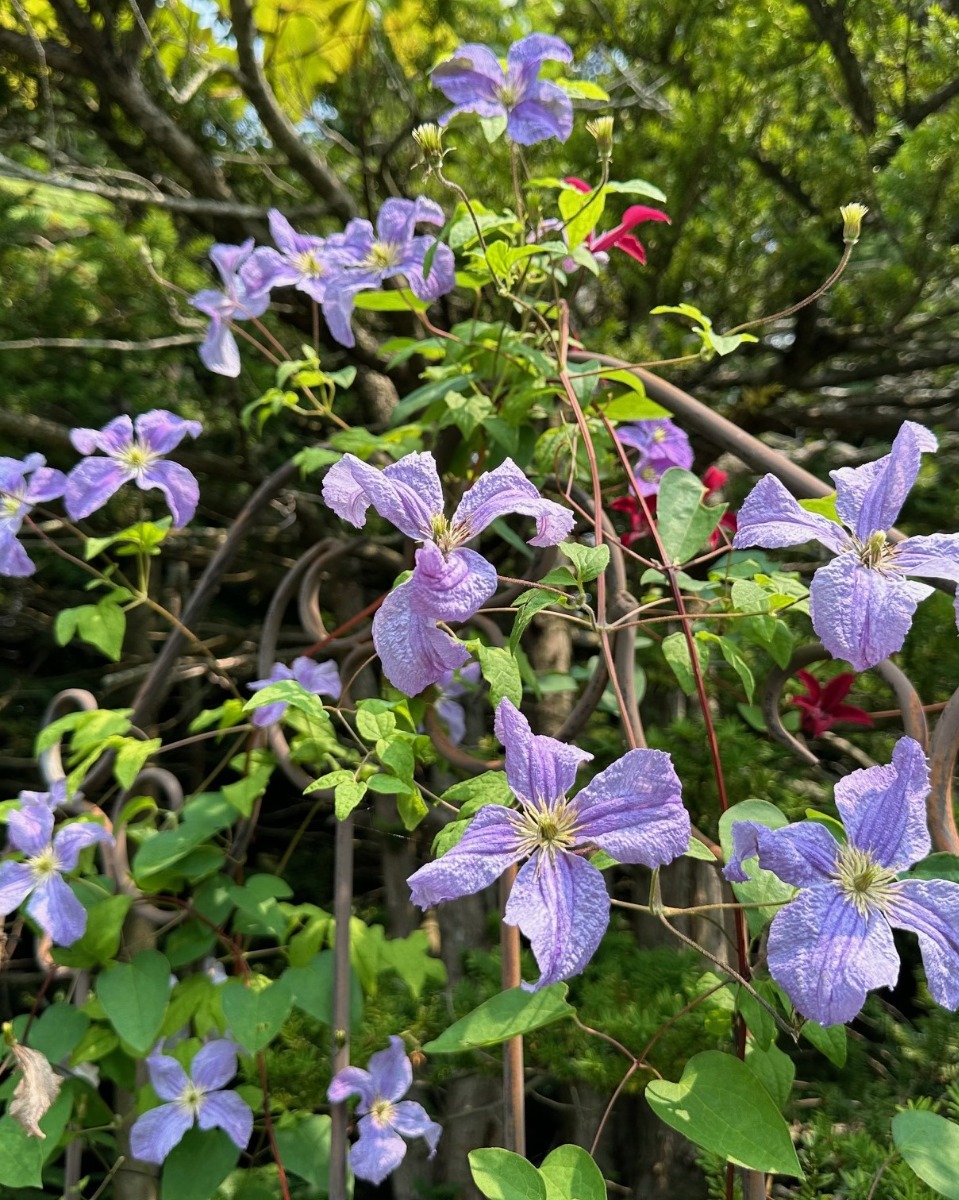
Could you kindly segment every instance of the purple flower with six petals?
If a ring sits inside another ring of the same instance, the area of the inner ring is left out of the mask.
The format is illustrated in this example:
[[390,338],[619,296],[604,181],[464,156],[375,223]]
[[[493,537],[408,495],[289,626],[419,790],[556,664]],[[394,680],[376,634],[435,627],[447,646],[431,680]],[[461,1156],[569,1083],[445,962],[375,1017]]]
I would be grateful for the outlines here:
[[249,238],[240,245],[214,244],[209,254],[223,280],[224,291],[205,289],[191,297],[190,304],[211,318],[209,330],[199,352],[201,360],[211,371],[231,378],[240,375],[241,365],[238,346],[229,326],[231,321],[259,317],[269,306],[269,294],[264,291],[256,260],[261,251],[254,251],[254,238]]
[[[184,420],[165,410],[153,410],[132,420],[128,415],[116,418],[99,431],[83,428],[70,431],[71,442],[81,454],[93,456],[78,464],[67,476],[64,501],[68,515],[74,520],[86,517],[103,506],[125,482],[133,481],[143,490],[158,488],[164,493],[176,528],[184,526],[193,518],[199,498],[199,489],[195,477],[181,464],[160,460],[180,443],[185,436],[196,437],[203,431],[199,421]],[[106,457],[94,453],[100,449]]]
[[907,421],[902,425],[887,456],[857,468],[843,468],[830,473],[836,487],[836,509],[843,526],[818,513],[806,511],[774,475],[764,475],[747,497],[739,515],[734,547],[762,546],[769,549],[790,546],[814,539],[836,553],[834,560],[816,571],[810,586],[810,612],[814,629],[833,658],[847,659],[858,672],[871,668],[902,647],[918,603],[932,593],[933,587],[909,580],[908,575],[959,581],[959,533],[912,537],[897,544],[887,541],[886,531],[893,525],[919,471],[921,454],[938,448],[935,436],[920,425]]
[[336,514],[356,527],[364,527],[369,506],[408,536],[423,541],[412,576],[389,594],[373,620],[373,640],[388,681],[411,697],[467,662],[467,649],[436,625],[437,621],[467,622],[496,591],[496,570],[483,556],[463,546],[499,517],[512,512],[535,517],[538,530],[530,545],[547,546],[561,542],[573,528],[574,516],[569,510],[540,496],[536,488],[510,459],[483,475],[467,490],[450,520],[445,517],[441,482],[432,453],[413,453],[379,471],[349,453],[331,468],[323,480],[323,499]]
[[81,850],[97,842],[113,843],[113,836],[101,825],[89,822],[74,822],[64,825],[53,837],[54,817],[52,809],[43,804],[28,804],[18,811],[11,811],[8,816],[8,835],[10,847],[26,855],[26,862],[5,861],[0,867],[0,918],[17,909],[29,896],[26,912],[52,940],[55,945],[70,946],[83,935],[87,922],[87,912],[62,877],[64,873],[76,870]]
[[45,457],[35,452],[20,460],[0,455],[0,576],[25,577],[34,574],[36,567],[16,538],[23,521],[34,505],[60,497],[66,485],[66,476],[60,471],[45,467]]
[[921,746],[909,737],[897,741],[891,764],[854,771],[835,784],[835,798],[849,840],[840,844],[822,823],[807,821],[774,830],[748,820],[733,824],[733,857],[724,871],[728,879],[742,883],[748,879],[742,862],[758,855],[759,865],[801,890],[773,919],[768,938],[768,969],[800,1013],[826,1026],[850,1021],[858,1014],[870,989],[895,986],[900,968],[891,928],[917,932],[930,993],[938,1003],[951,1010],[959,1009],[959,884],[937,879],[898,879],[899,874],[930,853],[931,843],[926,823],[925,800],[929,792],[928,768]]
[[134,1157],[144,1162],[161,1164],[195,1122],[202,1131],[220,1127],[242,1151],[248,1145],[252,1132],[253,1114],[248,1104],[234,1091],[223,1090],[226,1083],[237,1073],[236,1046],[230,1039],[211,1040],[196,1053],[189,1075],[174,1057],[158,1053],[148,1056],[146,1062],[152,1087],[164,1103],[138,1116],[130,1131],[130,1148]]
[[570,47],[559,37],[543,34],[532,34],[512,44],[508,52],[505,71],[489,46],[473,43],[461,45],[451,58],[439,64],[432,72],[432,81],[455,106],[438,119],[444,126],[459,112],[473,112],[486,119],[506,118],[506,135],[518,144],[529,145],[554,137],[565,142],[573,129],[573,113],[571,99],[559,86],[537,79],[544,61],[553,60],[568,63],[574,58]]
[[[267,678],[255,681],[247,685],[250,691],[256,692],[282,680],[293,679],[306,691],[315,695],[327,695],[338,701],[342,686],[336,662],[330,661],[319,663],[304,655],[295,659],[290,667],[280,663],[275,664]],[[255,726],[264,727],[281,719],[288,706],[287,701],[277,701],[253,710],[252,721]]]
[[427,1141],[432,1158],[442,1131],[441,1126],[430,1119],[424,1108],[418,1102],[401,1100],[412,1084],[412,1067],[401,1038],[395,1035],[390,1037],[390,1047],[371,1055],[368,1071],[350,1065],[335,1075],[328,1089],[328,1099],[336,1104],[357,1093],[360,1098],[356,1111],[362,1116],[357,1125],[359,1138],[350,1150],[350,1163],[356,1177],[377,1184],[381,1183],[399,1164],[405,1156],[407,1148],[403,1138],[422,1137]]
[[580,764],[592,758],[591,754],[548,737],[533,734],[526,719],[506,698],[496,709],[495,730],[506,751],[505,775],[521,806],[518,810],[490,803],[479,810],[460,841],[439,859],[418,870],[409,879],[413,902],[422,908],[475,893],[494,882],[510,865],[528,859],[516,878],[503,916],[507,924],[517,925],[529,939],[542,975],[531,991],[580,973],[596,950],[608,925],[610,903],[602,873],[584,857],[582,851],[597,846],[621,862],[657,868],[687,851],[691,822],[681,800],[681,785],[667,752],[633,749],[600,773],[572,799],[566,798]]
[[641,494],[647,497],[658,493],[662,475],[671,467],[678,467],[688,471],[692,465],[694,456],[688,437],[685,432],[668,419],[650,419],[620,426],[615,431],[616,438],[625,445],[640,450],[639,457],[634,474]]

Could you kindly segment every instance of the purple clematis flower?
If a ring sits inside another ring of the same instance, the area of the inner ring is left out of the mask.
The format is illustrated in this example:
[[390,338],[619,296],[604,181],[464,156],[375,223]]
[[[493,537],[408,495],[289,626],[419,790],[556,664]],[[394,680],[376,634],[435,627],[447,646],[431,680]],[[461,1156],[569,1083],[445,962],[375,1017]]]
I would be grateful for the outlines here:
[[[338,701],[342,687],[337,665],[332,660],[318,663],[305,655],[295,659],[290,667],[280,663],[275,664],[267,678],[255,681],[247,685],[249,690],[255,692],[282,680],[293,679],[306,691],[315,695],[327,695]],[[281,719],[289,704],[285,701],[277,701],[253,710],[252,723],[259,727],[265,727]]]
[[822,515],[804,510],[775,476],[765,475],[748,495],[740,514],[734,547],[782,548],[815,539],[835,553],[834,560],[816,571],[810,586],[810,612],[814,629],[833,658],[847,659],[858,672],[871,668],[902,647],[918,603],[932,593],[933,587],[909,580],[907,575],[959,581],[959,533],[912,537],[897,544],[887,541],[886,530],[893,525],[917,476],[922,453],[937,449],[936,437],[920,425],[906,421],[899,430],[889,455],[858,468],[843,468],[830,473],[836,487],[836,507],[842,526]]
[[25,911],[57,945],[70,946],[83,935],[87,922],[87,912],[61,876],[76,869],[81,850],[97,842],[113,843],[113,836],[101,825],[89,822],[74,822],[64,825],[53,837],[54,817],[52,809],[43,804],[27,804],[21,810],[8,813],[8,837],[10,846],[26,856],[26,862],[7,861],[0,865],[0,917],[15,911],[29,896]]
[[39,792],[31,790],[22,790],[18,797],[22,808],[33,805],[38,805],[46,808],[53,812],[59,807],[68,804],[68,798],[66,790],[66,779],[62,778],[54,781],[47,792]]
[[543,497],[510,458],[480,478],[466,491],[451,519],[444,517],[442,489],[434,458],[427,452],[411,454],[379,471],[349,453],[331,468],[323,480],[323,499],[336,514],[356,527],[364,527],[369,506],[408,536],[423,541],[412,576],[389,594],[374,618],[373,639],[387,678],[396,687],[412,697],[468,660],[466,648],[437,626],[436,621],[467,622],[496,591],[496,569],[481,555],[463,546],[496,519],[511,512],[536,517],[537,533],[529,544],[546,547],[562,541],[571,530],[575,519],[571,511]]
[[439,64],[432,72],[432,81],[455,106],[439,119],[444,126],[459,112],[473,112],[484,118],[506,118],[506,135],[518,144],[529,145],[551,138],[565,142],[572,131],[573,113],[571,99],[559,86],[537,79],[544,61],[553,60],[568,63],[574,58],[570,48],[559,36],[532,34],[512,44],[508,52],[506,71],[490,48],[482,44],[465,44],[458,48],[453,57]]
[[466,683],[474,684],[479,681],[481,674],[479,662],[471,662],[457,672],[449,671],[438,681],[439,696],[435,703],[435,712],[447,726],[449,741],[457,746],[463,741],[466,731],[464,709],[457,699],[468,691]]
[[[336,255],[343,269],[326,295],[323,311],[333,337],[343,345],[354,346],[355,340],[350,325],[355,295],[358,291],[379,289],[386,280],[398,275],[405,276],[413,293],[422,300],[432,301],[452,290],[455,285],[455,259],[449,247],[430,236],[415,234],[415,226],[422,222],[442,226],[446,219],[439,205],[423,197],[414,200],[392,199],[385,201],[378,215],[375,232],[369,220],[355,219],[349,222],[339,242]],[[424,273],[425,255],[435,245],[435,251],[428,276]]]
[[773,830],[748,820],[733,825],[733,857],[724,871],[728,879],[742,883],[748,878],[742,862],[758,855],[759,865],[801,890],[773,919],[768,938],[768,968],[799,1012],[827,1026],[853,1020],[871,989],[895,986],[900,968],[891,928],[917,932],[930,993],[939,1004],[951,1010],[959,1009],[959,884],[937,879],[898,879],[899,874],[930,853],[931,843],[926,823],[925,799],[929,792],[928,768],[921,746],[909,737],[897,741],[891,764],[854,771],[836,783],[835,798],[849,841],[840,844],[821,823],[807,821]]
[[[127,415],[116,418],[99,431],[83,428],[70,431],[71,442],[81,454],[93,456],[78,464],[67,476],[64,501],[68,515],[74,520],[85,517],[101,508],[125,482],[133,481],[143,490],[158,488],[164,493],[176,528],[184,526],[192,519],[198,503],[199,489],[195,478],[183,465],[161,460],[187,436],[196,437],[203,431],[200,422],[182,419],[165,410],[153,410],[132,420]],[[94,453],[100,449],[106,457]]]
[[269,293],[263,290],[263,282],[257,264],[257,256],[264,252],[254,250],[254,238],[249,238],[240,245],[216,244],[211,247],[210,256],[223,280],[224,290],[204,289],[191,297],[190,304],[211,318],[209,330],[199,352],[201,360],[211,371],[230,377],[239,376],[241,367],[239,349],[229,326],[231,321],[260,317],[269,305]]
[[150,1082],[160,1099],[167,1102],[138,1116],[130,1131],[130,1148],[134,1157],[144,1162],[161,1164],[194,1123],[202,1130],[221,1128],[242,1151],[248,1145],[252,1132],[253,1114],[248,1104],[234,1091],[223,1090],[226,1083],[237,1073],[236,1046],[230,1039],[211,1040],[196,1053],[189,1075],[174,1057],[155,1052],[146,1059]]
[[615,431],[616,438],[625,445],[640,450],[639,457],[634,474],[641,494],[647,497],[658,493],[661,478],[668,468],[677,467],[687,470],[692,467],[693,453],[687,434],[670,420],[665,419],[650,419],[620,426]]
[[621,862],[657,867],[666,864],[687,850],[691,824],[681,799],[681,785],[667,752],[633,749],[603,771],[572,799],[566,798],[580,764],[593,756],[549,737],[534,735],[526,719],[506,698],[496,707],[495,730],[506,751],[506,777],[521,806],[518,810],[491,804],[480,809],[460,841],[439,859],[416,871],[409,880],[414,904],[423,908],[478,892],[498,878],[508,866],[527,858],[513,885],[503,919],[527,935],[542,975],[529,990],[536,990],[581,972],[597,948],[608,925],[610,902],[602,874],[582,853],[597,846]]
[[36,567],[17,539],[23,521],[33,506],[62,496],[66,483],[66,476],[60,471],[45,467],[45,457],[35,452],[20,460],[0,455],[0,576],[25,577],[34,574]]
[[403,1161],[407,1148],[403,1138],[424,1137],[432,1159],[442,1131],[441,1126],[430,1119],[424,1108],[418,1102],[401,1100],[412,1084],[412,1067],[401,1038],[393,1035],[389,1048],[371,1055],[368,1071],[352,1066],[344,1068],[335,1075],[328,1089],[328,1099],[336,1104],[357,1093],[360,1098],[356,1111],[362,1115],[357,1126],[359,1138],[350,1150],[350,1163],[356,1177],[378,1185]]

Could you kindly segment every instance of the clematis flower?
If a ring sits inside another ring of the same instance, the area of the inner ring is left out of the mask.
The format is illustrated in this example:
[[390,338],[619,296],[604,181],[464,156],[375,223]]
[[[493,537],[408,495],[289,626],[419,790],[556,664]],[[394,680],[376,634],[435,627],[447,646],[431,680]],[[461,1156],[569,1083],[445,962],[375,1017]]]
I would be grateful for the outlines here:
[[224,1086],[237,1072],[236,1046],[230,1039],[211,1040],[196,1053],[189,1075],[174,1057],[155,1052],[146,1059],[151,1086],[164,1103],[144,1113],[135,1120],[130,1132],[131,1155],[143,1162],[161,1164],[195,1123],[202,1130],[220,1127],[241,1151],[248,1145],[252,1132],[253,1114],[248,1104],[234,1091],[224,1090]]
[[359,1137],[350,1150],[350,1164],[356,1177],[379,1185],[404,1159],[407,1149],[404,1138],[423,1137],[433,1158],[442,1130],[441,1126],[430,1119],[424,1108],[418,1102],[402,1100],[412,1083],[412,1067],[401,1038],[393,1035],[389,1048],[371,1055],[368,1071],[352,1066],[344,1068],[335,1075],[328,1089],[328,1100],[338,1104],[356,1093],[360,1098],[357,1108]]
[[887,541],[886,531],[894,523],[917,476],[922,453],[937,449],[936,437],[920,425],[907,421],[900,428],[889,455],[858,468],[843,468],[830,473],[836,487],[836,509],[843,525],[802,508],[775,476],[765,475],[748,495],[739,514],[739,530],[734,540],[734,548],[753,546],[773,548],[795,545],[815,538],[837,556],[815,572],[810,588],[810,609],[813,627],[831,656],[849,661],[858,672],[871,668],[902,647],[918,603],[935,589],[907,578],[913,576],[959,580],[959,533],[912,537],[898,544]]
[[[598,234],[594,231],[589,234],[585,240],[584,245],[602,264],[608,261],[608,251],[614,248],[619,249],[643,265],[647,262],[645,248],[631,232],[638,224],[649,221],[669,222],[669,216],[661,210],[641,205],[633,205],[626,209],[619,225],[603,234]],[[589,183],[577,177],[566,177],[564,181],[583,194],[587,194],[593,190]]]
[[52,809],[43,804],[29,804],[8,814],[8,838],[10,847],[26,856],[25,862],[4,861],[0,866],[0,918],[17,909],[29,897],[26,912],[52,940],[55,945],[70,946],[83,935],[87,922],[86,911],[63,878],[64,874],[76,870],[81,850],[97,842],[113,843],[113,837],[103,826],[89,822],[76,822],[65,825],[53,836],[54,818]]
[[[415,235],[415,226],[422,222],[442,226],[446,217],[438,204],[424,198],[413,200],[391,199],[384,202],[377,219],[376,231],[368,220],[356,219],[349,222],[338,245],[337,254],[342,270],[325,294],[323,311],[333,337],[343,345],[352,346],[356,343],[350,324],[356,292],[380,288],[384,281],[398,275],[405,276],[413,293],[420,299],[432,301],[452,290],[455,285],[455,259],[449,247],[430,236]],[[425,273],[425,255],[435,245],[435,251],[428,277]]]
[[17,539],[24,520],[34,506],[62,496],[66,483],[66,476],[60,471],[45,467],[45,457],[35,452],[20,460],[0,455],[0,575],[12,577],[25,577],[33,574],[37,568]]
[[241,366],[238,346],[229,326],[232,321],[259,317],[269,306],[269,294],[263,290],[260,274],[256,267],[256,256],[263,252],[254,250],[254,238],[249,238],[240,245],[214,244],[209,254],[223,281],[224,290],[204,289],[191,297],[189,303],[211,319],[209,330],[199,352],[201,360],[211,371],[229,377],[238,377]]
[[668,418],[644,420],[616,427],[615,434],[620,443],[640,451],[635,470],[636,481],[642,495],[649,496],[657,493],[662,475],[669,467],[692,468],[693,452],[687,435]]
[[[72,444],[82,454],[91,456],[74,467],[66,479],[64,502],[68,514],[73,521],[85,517],[101,508],[125,482],[132,481],[143,490],[158,488],[163,492],[177,528],[184,526],[192,519],[198,503],[199,489],[195,477],[182,465],[162,459],[187,436],[196,437],[203,431],[200,422],[182,419],[165,410],[153,410],[132,420],[127,415],[116,418],[99,431],[83,428],[72,430],[70,436]],[[103,451],[103,455],[94,455],[97,450]]]
[[805,670],[798,670],[796,675],[806,689],[806,694],[791,697],[790,702],[801,709],[801,728],[810,736],[817,737],[837,724],[842,723],[873,726],[873,718],[861,708],[842,703],[857,677],[852,673],[841,673],[822,686],[813,674]]
[[[327,695],[338,701],[342,686],[337,665],[332,660],[318,663],[305,655],[295,659],[290,667],[280,663],[275,664],[268,677],[248,684],[248,690],[255,692],[281,680],[294,679],[306,691],[315,695]],[[277,701],[253,710],[252,723],[259,727],[264,727],[281,719],[289,704],[284,701]]]
[[758,855],[759,865],[801,890],[774,916],[768,938],[769,971],[801,1014],[827,1026],[852,1020],[860,1010],[870,989],[897,984],[899,961],[892,935],[893,927],[917,933],[930,993],[939,1004],[951,1010],[959,1009],[959,884],[937,879],[900,879],[900,873],[930,853],[931,843],[926,823],[925,800],[930,790],[927,764],[920,744],[904,737],[895,745],[891,765],[856,770],[836,783],[835,798],[849,840],[840,844],[822,823],[807,821],[774,830],[750,821],[733,824],[733,857],[724,871],[728,880],[747,881],[743,862]]
[[68,798],[66,792],[66,779],[62,778],[54,781],[47,792],[39,792],[32,790],[22,790],[18,797],[22,808],[32,805],[37,805],[48,808],[53,813],[58,807],[68,804]]
[[561,39],[552,35],[532,34],[512,44],[508,52],[505,71],[490,48],[482,44],[471,43],[460,46],[451,58],[439,64],[432,72],[432,81],[455,106],[438,119],[444,126],[459,112],[473,112],[484,118],[506,118],[506,135],[520,145],[530,145],[553,137],[565,142],[573,129],[572,103],[566,92],[557,85],[537,79],[544,61],[553,60],[568,63],[573,59],[572,49]]
[[472,661],[457,672],[449,671],[438,681],[439,696],[435,702],[436,713],[446,725],[450,742],[458,746],[466,736],[465,713],[462,705],[458,702],[459,697],[467,693],[466,683],[475,684],[480,678],[480,664]]
[[496,569],[482,556],[464,546],[497,518],[510,513],[532,516],[537,520],[537,535],[529,543],[536,546],[556,545],[570,533],[575,519],[571,511],[543,497],[510,458],[480,478],[467,490],[451,518],[444,517],[442,489],[434,458],[429,452],[411,454],[379,471],[349,453],[331,468],[323,480],[323,500],[338,516],[359,528],[364,527],[369,506],[408,536],[425,543],[416,553],[413,575],[389,594],[373,620],[373,641],[389,682],[412,697],[467,661],[467,649],[437,626],[437,621],[467,622],[496,591]]
[[542,975],[529,990],[536,990],[581,972],[596,950],[608,925],[610,903],[603,875],[582,854],[590,848],[600,848],[621,862],[661,867],[687,850],[691,824],[681,799],[681,785],[667,752],[633,749],[603,771],[573,798],[566,797],[580,764],[592,758],[591,754],[551,738],[533,734],[526,719],[506,698],[496,709],[495,731],[506,752],[507,782],[522,806],[518,810],[499,805],[484,805],[472,820],[461,840],[439,859],[419,869],[409,879],[413,903],[422,908],[476,893],[493,882],[512,864],[527,860],[517,876],[503,916],[507,924],[517,925],[529,939]]

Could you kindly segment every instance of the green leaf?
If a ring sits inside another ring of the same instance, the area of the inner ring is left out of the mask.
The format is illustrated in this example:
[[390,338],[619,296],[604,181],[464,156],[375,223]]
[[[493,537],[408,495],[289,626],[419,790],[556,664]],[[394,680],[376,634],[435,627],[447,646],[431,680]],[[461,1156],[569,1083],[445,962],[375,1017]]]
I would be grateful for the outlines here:
[[680,468],[671,467],[663,475],[660,483],[657,506],[657,528],[670,564],[680,565],[692,559],[703,547],[725,513],[727,505],[723,504],[706,507],[701,503],[706,490],[698,477]]
[[441,798],[447,802],[462,805],[460,816],[470,816],[482,806],[489,803],[510,804],[511,793],[504,771],[498,770],[485,772],[477,776],[458,782],[444,792]]
[[532,994],[518,987],[499,993],[447,1028],[440,1036],[423,1047],[427,1053],[457,1053],[482,1047],[497,1045],[517,1035],[524,1034],[573,1014],[576,1010],[566,1002],[567,986],[558,982]]
[[571,98],[601,101],[607,101],[611,98],[601,87],[592,81],[579,79],[574,80],[562,78],[557,78],[553,82],[568,94]]
[[845,1025],[838,1025],[825,1027],[812,1020],[807,1020],[802,1025],[801,1034],[834,1065],[841,1068],[845,1065],[848,1047],[847,1029]]
[[354,304],[357,309],[369,311],[425,311],[429,306],[429,302],[420,299],[408,288],[385,291],[369,291],[357,293],[354,298]]
[[283,1119],[276,1129],[276,1140],[280,1158],[285,1169],[302,1178],[323,1194],[327,1192],[331,1138],[331,1120],[330,1116],[299,1113]]
[[418,788],[400,793],[397,798],[397,810],[404,828],[408,831],[415,829],[428,814],[429,810]]
[[243,712],[251,712],[265,705],[281,701],[315,719],[325,723],[329,721],[329,717],[319,696],[309,692],[294,679],[286,679],[275,682],[260,690],[244,704]]
[[415,930],[405,938],[391,938],[384,941],[380,948],[380,971],[392,968],[409,988],[414,998],[418,1000],[427,982],[431,981],[436,985],[443,985],[448,977],[443,962],[430,954],[429,935],[423,930]]
[[633,179],[623,182],[611,181],[606,183],[606,191],[612,193],[621,193],[644,196],[656,200],[662,204],[668,200],[666,194],[653,185],[642,179]]
[[116,1033],[139,1055],[144,1055],[152,1049],[161,1026],[169,992],[170,965],[167,959],[156,950],[149,949],[139,952],[130,963],[119,964],[107,970],[100,976],[97,986],[97,996]]
[[272,983],[263,976],[251,976],[249,987],[238,980],[228,980],[221,988],[221,1000],[224,1016],[233,1035],[252,1054],[265,1047],[281,1028],[293,1004],[293,990],[289,979],[284,975]]
[[469,1163],[474,1182],[481,1193],[489,1200],[547,1200],[546,1184],[539,1172],[528,1160],[508,1150],[497,1148],[489,1148],[471,1151],[468,1156]]
[[602,1172],[586,1150],[576,1145],[562,1145],[553,1150],[542,1163],[539,1169],[546,1186],[547,1200],[607,1200],[607,1192]]
[[806,498],[798,500],[799,506],[806,511],[824,516],[829,520],[838,524],[842,524],[836,508],[837,493],[834,491],[823,497],[817,498]]
[[561,190],[557,199],[558,206],[564,222],[567,242],[570,250],[576,249],[592,231],[596,229],[602,217],[605,206],[605,189],[598,189],[589,195],[572,190]]
[[512,606],[518,609],[509,641],[510,652],[515,654],[516,648],[523,633],[532,620],[536,613],[552,605],[566,606],[566,598],[541,588],[532,588],[524,592],[513,602]]
[[[746,917],[751,933],[755,936],[778,912],[784,903],[789,901],[795,894],[796,888],[783,882],[772,872],[759,867],[757,859],[747,859],[742,866],[749,877],[749,882],[731,884],[733,892],[742,903],[760,904],[765,907],[746,909]],[[787,817],[775,806],[763,800],[750,799],[731,806],[719,820],[719,838],[727,862],[731,859],[733,851],[732,828],[737,821],[755,821],[771,829],[778,829],[788,824]]]
[[[602,405],[602,412],[610,421],[632,421],[667,417],[671,415],[668,410],[650,399],[633,393],[616,397]],[[615,372],[615,374],[630,374],[627,372]],[[609,378],[608,374],[603,378]]]
[[113,767],[114,776],[125,790],[132,788],[137,776],[150,756],[160,750],[163,739],[157,738],[144,740],[133,738],[125,739],[117,751]]
[[483,677],[490,685],[490,704],[494,709],[505,696],[518,708],[522,703],[522,683],[517,661],[506,648],[486,646],[475,642],[474,651],[478,656]]
[[224,1131],[217,1129],[203,1131],[195,1128],[187,1131],[165,1160],[162,1172],[161,1200],[210,1200],[217,1188],[234,1168],[239,1157],[240,1150]]
[[54,961],[64,966],[81,969],[88,969],[111,962],[116,956],[119,946],[123,923],[132,903],[132,896],[122,895],[111,896],[94,904],[87,910],[87,923],[85,931],[81,938],[68,947],[56,947],[51,951]]
[[[660,645],[666,661],[671,668],[685,694],[692,695],[697,691],[696,680],[687,640],[683,632],[679,631],[667,636]],[[709,641],[694,637],[693,641],[701,671],[705,672],[709,662]]]
[[85,605],[61,611],[55,621],[54,636],[59,645],[66,645],[77,633],[82,640],[100,650],[113,661],[119,661],[126,627],[126,617],[119,605],[110,600],[103,600],[95,605]]
[[721,651],[726,662],[737,672],[746,692],[748,704],[752,703],[755,690],[755,680],[752,671],[735,642],[728,638],[722,636],[718,638]]
[[908,1165],[918,1177],[948,1200],[959,1200],[959,1125],[932,1112],[921,1110],[906,1110],[897,1114],[892,1121],[892,1135],[894,1144]]
[[959,883],[959,856],[945,852],[936,852],[917,862],[907,873],[910,878],[931,879],[943,879]]
[[361,701],[357,706],[356,716],[357,730],[364,739],[374,743],[380,739],[389,738],[396,728],[397,724],[395,715],[392,711],[378,707],[384,703],[380,701]]
[[654,1112],[668,1125],[699,1146],[729,1161],[752,1170],[804,1178],[786,1121],[754,1072],[743,1062],[729,1054],[711,1050],[697,1054],[688,1061],[679,1083],[656,1079],[646,1086],[646,1098]]
[[755,1040],[748,1040],[746,1050],[746,1063],[755,1073],[779,1108],[783,1110],[788,1102],[795,1076],[795,1065],[788,1055],[781,1050],[772,1042],[766,1047],[761,1047]]
[[[289,981],[293,993],[295,1005],[315,1019],[326,1025],[332,1025],[333,1013],[334,957],[332,950],[324,950],[317,954],[302,967],[289,967],[282,977]],[[355,972],[351,970],[350,983],[350,1002],[351,1022],[355,1027],[362,1017],[363,993],[359,980]]]
[[[740,985],[736,991],[736,1009],[742,1016],[749,1032],[756,1045],[762,1050],[767,1050],[775,1041],[777,1030],[776,1023],[772,1015],[757,999],[750,991]],[[765,982],[768,988],[768,981],[759,980],[759,986]],[[763,999],[769,999],[769,995],[764,995]]]
[[498,116],[493,118],[481,118],[480,125],[486,141],[491,144],[497,140],[505,133],[507,124],[507,118]]
[[571,542],[561,542],[557,548],[562,554],[572,562],[578,579],[583,583],[592,581],[605,571],[609,563],[610,553],[608,545],[588,546]]
[[716,858],[710,849],[702,842],[698,838],[691,836],[686,850],[683,855],[696,859],[712,863],[716,863]]

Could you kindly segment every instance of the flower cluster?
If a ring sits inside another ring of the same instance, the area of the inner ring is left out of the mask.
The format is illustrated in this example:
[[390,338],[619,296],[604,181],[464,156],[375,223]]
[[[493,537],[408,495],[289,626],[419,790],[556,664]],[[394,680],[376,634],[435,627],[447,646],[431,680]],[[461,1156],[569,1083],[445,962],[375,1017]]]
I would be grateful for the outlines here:
[[445,678],[449,672],[463,665],[469,656],[464,646],[436,623],[468,621],[497,590],[496,570],[484,557],[464,545],[499,517],[513,513],[535,517],[538,531],[529,544],[546,547],[563,541],[575,524],[572,512],[542,496],[510,458],[480,477],[463,496],[451,518],[445,516],[441,483],[434,458],[429,452],[410,454],[380,471],[348,453],[330,469],[323,481],[323,500],[339,517],[362,529],[370,506],[408,536],[424,543],[416,553],[413,575],[388,595],[373,620],[373,640],[388,681],[410,696]]
[[810,611],[814,629],[833,658],[847,659],[858,672],[871,668],[902,647],[918,603],[933,592],[932,586],[911,581],[907,576],[959,580],[959,533],[912,537],[896,544],[886,536],[918,475],[921,453],[937,450],[937,438],[923,427],[907,420],[899,430],[890,453],[874,463],[830,472],[836,487],[836,508],[841,525],[818,513],[805,510],[774,475],[765,475],[747,496],[739,515],[739,528],[733,546],[779,548],[815,539],[832,551],[837,557],[816,571],[810,586]]
[[925,800],[930,790],[927,764],[921,746],[910,737],[896,743],[891,765],[857,770],[836,783],[835,799],[848,839],[839,843],[823,823],[807,821],[773,830],[750,820],[733,824],[733,855],[724,872],[729,880],[743,882],[749,878],[743,863],[758,856],[759,866],[801,890],[773,919],[768,938],[769,971],[800,1013],[826,1026],[850,1021],[858,1014],[870,989],[896,984],[900,964],[891,929],[898,928],[917,933],[930,992],[938,1003],[951,1010],[959,1009],[959,884],[943,880],[901,878],[901,873],[930,853],[931,844],[925,817]]
[[693,462],[693,452],[687,434],[670,420],[664,418],[646,420],[619,426],[615,431],[616,438],[624,445],[639,452],[638,458],[634,472],[639,491],[644,496],[656,495],[662,476],[669,467],[678,467],[689,471]]
[[335,1075],[328,1089],[328,1100],[338,1104],[356,1093],[360,1098],[356,1109],[360,1116],[357,1126],[359,1137],[350,1150],[350,1163],[356,1177],[378,1185],[398,1166],[405,1156],[407,1148],[403,1138],[424,1137],[432,1158],[442,1131],[440,1125],[431,1120],[420,1103],[402,1100],[412,1084],[412,1067],[400,1037],[393,1035],[388,1048],[371,1056],[367,1070],[352,1066],[345,1067]]
[[461,840],[442,857],[416,871],[409,880],[413,902],[422,909],[477,892],[495,881],[510,865],[528,859],[517,875],[503,916],[506,923],[518,926],[529,939],[541,973],[532,991],[579,973],[594,954],[608,925],[610,902],[602,874],[582,853],[598,847],[620,862],[657,867],[686,852],[691,824],[681,799],[681,785],[668,754],[657,750],[633,749],[592,779],[575,797],[567,798],[579,766],[593,756],[583,750],[532,732],[527,719],[505,698],[496,709],[495,732],[506,750],[506,781],[521,804],[518,810],[494,804],[480,808]]

